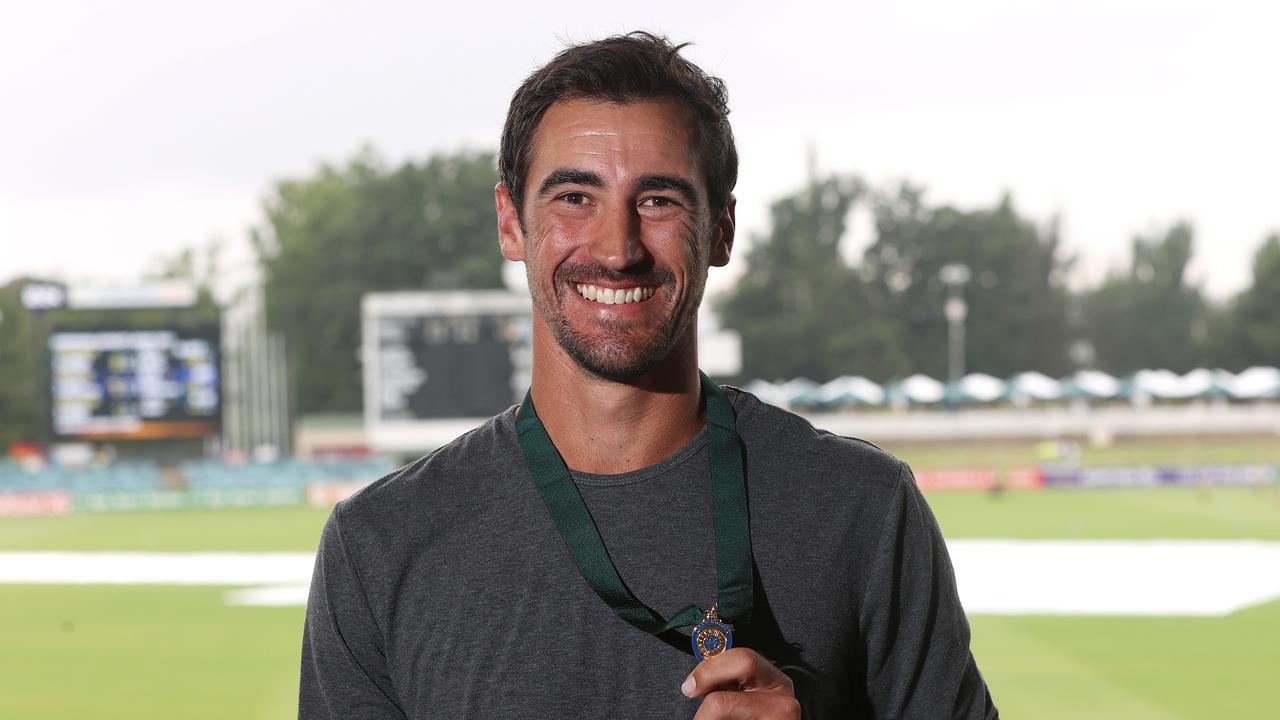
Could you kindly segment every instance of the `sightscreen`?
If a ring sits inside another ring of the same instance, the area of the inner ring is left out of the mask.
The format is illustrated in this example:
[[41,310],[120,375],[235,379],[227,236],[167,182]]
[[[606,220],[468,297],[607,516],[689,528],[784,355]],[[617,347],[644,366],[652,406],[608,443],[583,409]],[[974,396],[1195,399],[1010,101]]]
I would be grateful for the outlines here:
[[531,347],[530,302],[528,294],[496,290],[373,293],[362,300],[362,351],[366,432],[371,447],[379,451],[416,454],[438,448],[520,401],[530,382]]
[[528,312],[516,314],[489,314],[484,311],[448,315],[385,315],[376,319],[379,391],[377,397],[377,413],[380,420],[396,421],[459,418],[484,418],[498,413],[519,401],[528,384]]
[[194,329],[186,328],[71,331],[53,331],[49,337],[51,372],[51,415],[53,435],[59,439],[104,440],[199,438],[219,432],[221,410],[219,348],[217,327]]

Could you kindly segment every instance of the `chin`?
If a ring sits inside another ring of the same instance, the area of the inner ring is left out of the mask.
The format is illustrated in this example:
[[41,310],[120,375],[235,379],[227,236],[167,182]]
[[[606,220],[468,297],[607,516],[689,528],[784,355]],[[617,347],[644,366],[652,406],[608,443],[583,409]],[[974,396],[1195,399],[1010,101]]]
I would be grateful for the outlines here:
[[596,377],[617,382],[633,380],[651,371],[668,357],[677,344],[670,322],[664,322],[657,327],[643,328],[592,328],[590,333],[571,325],[561,316],[561,321],[549,326],[558,346],[580,367]]
[[621,382],[635,379],[647,373],[659,364],[670,352],[670,343],[653,343],[646,347],[611,347],[610,344],[591,343],[575,336],[562,340],[559,344],[574,361],[578,365],[593,375],[610,381]]

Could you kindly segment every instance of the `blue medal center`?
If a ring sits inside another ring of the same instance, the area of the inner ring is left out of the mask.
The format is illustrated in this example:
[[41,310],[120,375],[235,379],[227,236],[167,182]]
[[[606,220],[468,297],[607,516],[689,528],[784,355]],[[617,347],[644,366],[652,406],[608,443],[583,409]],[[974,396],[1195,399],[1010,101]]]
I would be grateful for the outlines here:
[[700,661],[709,656],[719,655],[733,646],[732,627],[716,619],[708,618],[694,628],[691,638],[694,656]]

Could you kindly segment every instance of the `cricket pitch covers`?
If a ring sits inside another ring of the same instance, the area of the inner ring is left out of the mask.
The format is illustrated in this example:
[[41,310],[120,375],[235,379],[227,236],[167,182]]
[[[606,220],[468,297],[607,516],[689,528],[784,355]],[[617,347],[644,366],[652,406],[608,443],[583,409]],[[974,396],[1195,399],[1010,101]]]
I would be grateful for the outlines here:
[[[1253,540],[1050,540],[960,539],[949,542],[963,604],[969,614],[1013,615],[1220,616],[1280,598],[1280,542]],[[22,552],[0,552],[0,584],[112,584],[236,586],[225,595],[229,605],[304,605],[314,557],[308,553]]]

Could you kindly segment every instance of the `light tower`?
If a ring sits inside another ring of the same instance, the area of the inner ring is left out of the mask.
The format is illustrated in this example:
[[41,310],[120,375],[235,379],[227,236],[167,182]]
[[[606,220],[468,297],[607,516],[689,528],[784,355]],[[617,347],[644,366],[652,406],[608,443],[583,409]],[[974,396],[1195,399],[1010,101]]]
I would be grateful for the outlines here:
[[944,313],[948,323],[948,372],[951,390],[948,400],[949,406],[954,406],[954,397],[959,388],[959,382],[964,373],[965,325],[967,314],[967,304],[963,296],[963,290],[971,275],[969,267],[961,263],[950,263],[940,268],[939,277],[948,289],[948,296],[944,308]]

